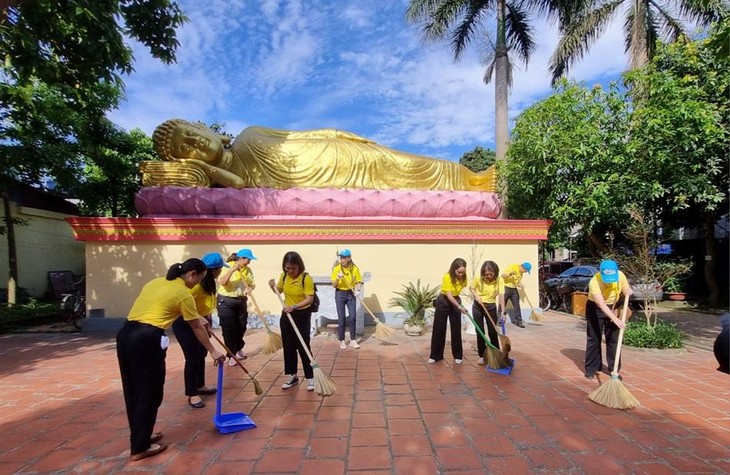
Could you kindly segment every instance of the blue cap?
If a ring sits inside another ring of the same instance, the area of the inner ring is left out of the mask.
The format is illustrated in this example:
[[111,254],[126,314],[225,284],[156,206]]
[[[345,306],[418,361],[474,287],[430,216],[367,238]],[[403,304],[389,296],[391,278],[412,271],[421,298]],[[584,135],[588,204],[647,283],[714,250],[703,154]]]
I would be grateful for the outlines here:
[[615,261],[611,260],[606,260],[600,263],[600,270],[601,278],[604,283],[614,283],[618,282],[619,278],[618,265]]
[[246,248],[247,249],[242,249],[237,252],[236,254],[239,259],[242,258],[247,258],[251,260],[253,260],[257,259],[253,254],[251,250]]
[[521,265],[527,272],[529,275],[532,268],[532,265],[528,262],[523,262]]
[[226,267],[230,267],[224,261],[221,255],[218,253],[212,252],[214,253],[209,253],[203,256],[201,260],[203,261],[208,269],[212,269]]
[[339,252],[339,256],[342,257],[351,257],[351,251],[348,249],[343,249],[343,250]]

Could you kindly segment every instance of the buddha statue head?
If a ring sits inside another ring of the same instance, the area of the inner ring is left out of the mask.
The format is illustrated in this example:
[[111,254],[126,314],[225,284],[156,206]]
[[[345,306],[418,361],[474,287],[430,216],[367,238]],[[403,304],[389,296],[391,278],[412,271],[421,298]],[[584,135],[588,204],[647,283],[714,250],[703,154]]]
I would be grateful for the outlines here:
[[227,160],[229,154],[227,147],[230,143],[230,138],[224,135],[220,135],[202,124],[190,122],[182,119],[170,119],[159,125],[155,130],[152,137],[155,150],[162,159],[171,161],[189,159],[196,159],[214,165],[220,165]]

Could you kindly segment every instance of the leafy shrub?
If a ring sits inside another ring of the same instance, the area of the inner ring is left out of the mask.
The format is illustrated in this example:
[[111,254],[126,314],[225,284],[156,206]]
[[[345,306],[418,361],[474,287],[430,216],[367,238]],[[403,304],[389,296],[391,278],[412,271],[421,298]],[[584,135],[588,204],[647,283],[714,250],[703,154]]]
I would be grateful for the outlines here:
[[[27,303],[31,298],[26,288],[22,287],[16,287],[16,304],[22,304]],[[0,288],[0,303],[7,303],[8,299],[8,288]]]
[[58,302],[40,302],[31,298],[27,304],[19,304],[9,307],[4,304],[0,305],[0,333],[6,333],[20,328],[43,324],[61,320],[63,317],[61,314]]
[[677,329],[675,325],[662,322],[658,322],[653,326],[647,326],[646,322],[640,321],[629,321],[624,334],[624,345],[639,348],[654,348],[659,349],[682,348],[685,335],[681,330]]

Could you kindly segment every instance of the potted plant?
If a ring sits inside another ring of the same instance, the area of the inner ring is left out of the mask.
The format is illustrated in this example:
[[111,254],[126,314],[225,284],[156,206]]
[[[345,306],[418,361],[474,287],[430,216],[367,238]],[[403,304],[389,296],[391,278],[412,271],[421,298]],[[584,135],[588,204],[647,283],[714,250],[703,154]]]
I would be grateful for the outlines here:
[[427,285],[422,286],[419,278],[415,284],[411,282],[402,286],[402,290],[394,292],[396,296],[390,300],[390,305],[401,307],[406,312],[407,316],[403,323],[403,327],[406,334],[416,336],[423,334],[424,328],[426,322],[425,313],[427,309],[433,308],[434,299],[438,296],[439,290],[439,286],[431,287]]
[[678,301],[682,301],[686,299],[686,293],[682,289],[682,284],[681,279],[677,276],[671,276],[664,281],[663,286],[664,294],[668,300]]

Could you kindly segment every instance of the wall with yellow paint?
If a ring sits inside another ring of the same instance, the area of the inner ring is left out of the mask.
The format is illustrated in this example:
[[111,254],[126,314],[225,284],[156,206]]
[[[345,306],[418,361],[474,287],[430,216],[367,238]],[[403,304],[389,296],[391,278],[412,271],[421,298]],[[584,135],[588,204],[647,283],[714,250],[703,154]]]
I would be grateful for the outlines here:
[[261,244],[224,244],[183,241],[169,242],[86,242],[87,302],[90,310],[102,310],[107,317],[125,317],[143,284],[152,278],[164,275],[170,265],[192,257],[199,257],[209,252],[219,252],[225,257],[241,248],[249,247],[257,258],[251,265],[257,284],[255,295],[261,309],[270,313],[279,313],[280,306],[267,284],[268,280],[280,276],[283,254],[293,249],[301,254],[311,276],[329,276],[336,259],[336,251],[346,248],[352,251],[353,259],[363,272],[372,272],[372,280],[365,285],[365,303],[377,316],[385,315],[390,322],[401,310],[388,304],[395,290],[399,290],[403,284],[420,279],[424,284],[439,285],[453,258],[462,257],[469,263],[468,272],[470,276],[476,273],[484,260],[495,260],[502,268],[510,264],[527,261],[533,264],[535,271],[523,279],[529,297],[534,304],[538,302],[537,263],[538,253],[536,241],[489,241],[481,244],[442,242],[397,242],[383,241],[368,243],[343,243],[280,242]]

